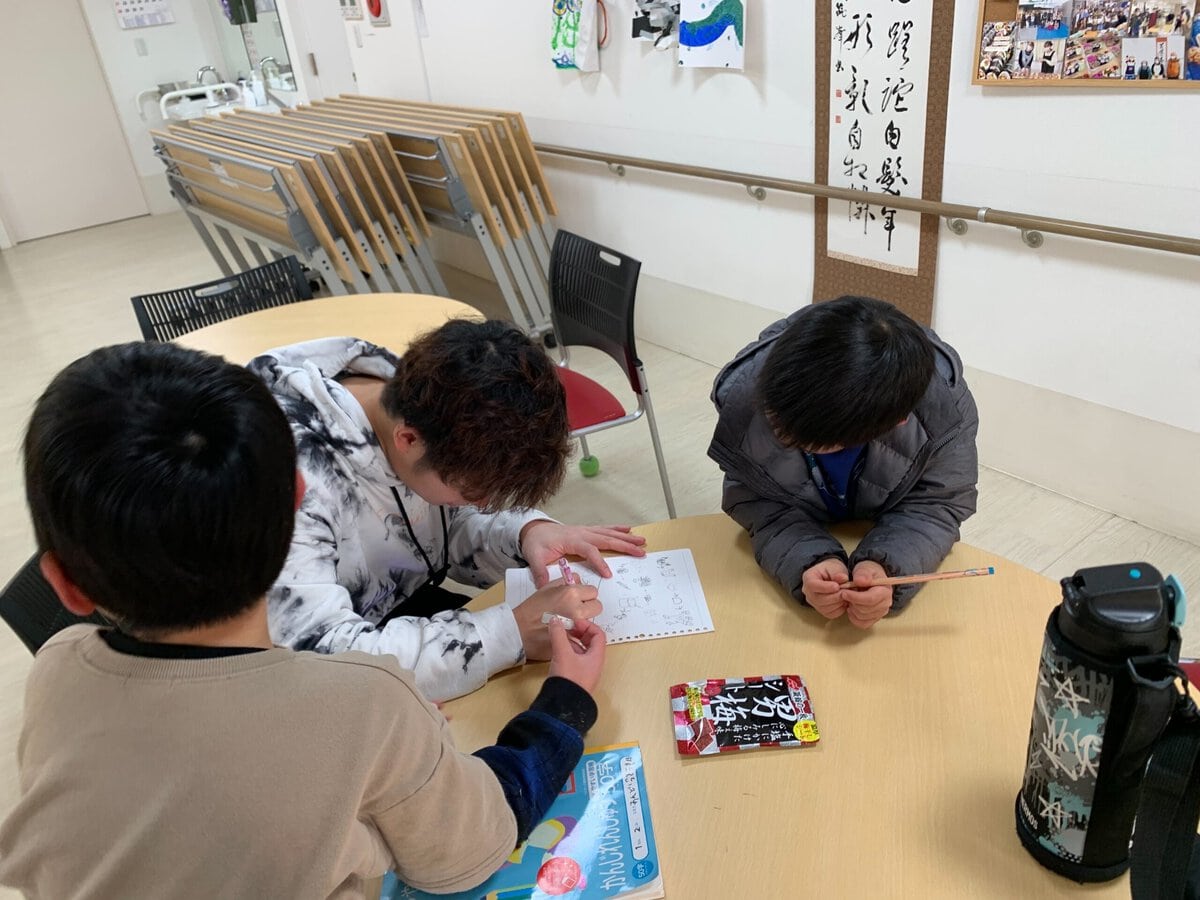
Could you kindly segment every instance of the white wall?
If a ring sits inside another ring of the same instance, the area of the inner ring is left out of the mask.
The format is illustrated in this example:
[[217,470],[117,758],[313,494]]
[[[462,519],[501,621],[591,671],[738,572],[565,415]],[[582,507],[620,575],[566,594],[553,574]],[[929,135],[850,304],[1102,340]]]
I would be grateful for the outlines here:
[[[393,33],[366,38],[351,50],[363,92],[425,99],[441,102],[520,109],[538,141],[801,179],[813,177],[814,45],[810,5],[779,0],[750,0],[746,73],[678,69],[672,53],[660,54],[628,38],[629,2],[609,3],[613,38],[595,75],[557,71],[549,61],[550,4],[462,0],[452,5],[426,2],[430,36],[418,43],[404,0],[391,0]],[[965,238],[942,232],[934,325],[982,377],[997,376],[988,397],[1004,397],[1003,384],[1021,383],[1089,407],[1079,423],[1097,421],[1091,404],[1114,412],[1103,429],[1079,426],[1074,447],[1046,447],[1060,468],[1006,452],[1006,443],[1036,441],[1038,409],[1030,409],[1030,434],[986,433],[980,441],[986,460],[1051,487],[1080,493],[1068,469],[1091,463],[1105,476],[1091,478],[1084,499],[1137,518],[1136,496],[1197,481],[1189,470],[1161,470],[1151,462],[1144,482],[1104,455],[1107,436],[1148,419],[1180,430],[1179,439],[1200,451],[1200,361],[1200,259],[1056,237],[1036,251],[1023,246],[1016,231],[973,223]],[[945,200],[1200,238],[1200,124],[1194,95],[1126,90],[986,89],[970,85],[977,3],[957,3],[943,194]],[[687,318],[688,325],[653,337],[704,358],[723,346],[726,354],[748,339],[770,311],[787,312],[811,300],[813,232],[810,201],[773,194],[760,205],[739,188],[635,172],[620,180],[598,165],[546,159],[545,164],[561,208],[560,223],[643,259],[642,307],[642,321],[678,322],[679,284],[705,292],[699,302],[707,312],[727,300],[728,314]],[[1173,530],[1200,536],[1200,511]],[[1200,492],[1188,486],[1178,506],[1200,506]],[[1118,477],[1124,483],[1109,497],[1093,486]],[[720,321],[721,332],[706,333],[704,321]]]
[[[943,237],[937,300],[937,326],[977,368],[1194,431],[1200,431],[1200,362],[1194,337],[1200,327],[1200,259],[1050,236],[1038,252],[1025,248],[1014,231],[978,227],[963,240]],[[982,89],[968,84],[974,16],[961,3],[956,20],[954,70],[949,108],[944,199],[1134,229],[1200,238],[1200,167],[1192,163],[1200,137],[1199,97],[1176,92]]]
[[[136,94],[164,82],[191,82],[200,66],[212,64],[223,71],[224,65],[209,5],[216,0],[174,0],[171,6],[176,19],[174,24],[127,30],[121,30],[111,0],[79,0],[85,15],[151,212],[160,213],[179,209],[177,203],[169,196],[162,163],[154,156],[149,130],[162,124],[156,101],[147,101],[144,108],[146,120],[141,119],[135,106]],[[146,56],[138,56],[137,41],[145,42]]]
[[372,25],[367,16],[360,20],[346,20],[345,27],[359,93],[386,96],[404,96],[424,100],[429,99],[421,42],[418,36],[413,10],[409,6],[409,0],[394,0],[389,6],[391,25],[383,27]]

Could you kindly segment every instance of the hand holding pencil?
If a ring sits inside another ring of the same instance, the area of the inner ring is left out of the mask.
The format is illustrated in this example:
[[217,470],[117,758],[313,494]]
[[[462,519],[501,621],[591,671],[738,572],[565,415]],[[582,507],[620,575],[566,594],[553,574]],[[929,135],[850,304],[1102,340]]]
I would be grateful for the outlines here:
[[857,627],[864,629],[869,628],[882,618],[890,611],[893,601],[892,586],[877,583],[882,579],[886,579],[887,573],[880,564],[869,560],[865,560],[855,564],[851,581],[844,586],[841,592],[841,598],[846,604],[846,616]]

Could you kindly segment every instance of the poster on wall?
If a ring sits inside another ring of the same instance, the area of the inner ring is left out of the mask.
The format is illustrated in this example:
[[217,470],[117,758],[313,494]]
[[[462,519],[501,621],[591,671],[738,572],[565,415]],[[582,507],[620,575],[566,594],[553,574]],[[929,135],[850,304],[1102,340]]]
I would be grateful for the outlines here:
[[552,0],[551,60],[557,68],[593,72],[599,70],[598,20],[596,0]]
[[1189,67],[1189,42],[1194,41],[1196,0],[1022,0],[1016,7],[1015,21],[984,21],[980,41],[976,81],[1081,79],[1181,81],[1200,77],[1200,69],[1193,75]]
[[[832,186],[917,198],[922,196],[931,35],[933,26],[932,3],[899,4],[888,0],[832,0],[828,153],[828,183]],[[833,258],[908,275],[917,274],[920,251],[920,214],[873,204],[829,200],[827,254]]]
[[175,19],[169,0],[115,0],[114,7],[120,27],[125,30],[169,24],[173,24]]
[[680,7],[678,64],[683,67],[702,68],[723,68],[740,70],[744,68],[744,47],[746,0],[682,0]]

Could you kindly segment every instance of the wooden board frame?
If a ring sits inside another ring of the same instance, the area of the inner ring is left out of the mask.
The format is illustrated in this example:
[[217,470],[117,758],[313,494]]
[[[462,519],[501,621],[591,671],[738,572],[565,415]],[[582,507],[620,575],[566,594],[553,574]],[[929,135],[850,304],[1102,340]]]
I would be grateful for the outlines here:
[[[269,150],[299,155],[312,154],[318,155],[333,183],[332,188],[343,207],[340,218],[348,221],[349,230],[343,229],[343,238],[348,242],[353,240],[361,244],[372,274],[404,292],[411,292],[413,287],[388,238],[388,233],[368,198],[362,192],[361,185],[351,172],[349,161],[335,148],[308,145],[254,129],[247,123],[226,117],[189,120],[190,127],[201,132],[264,147]],[[353,148],[347,145],[346,150],[353,153]]]
[[[196,132],[154,130],[150,133],[159,154],[168,166],[168,178],[180,182],[179,200],[189,214],[211,218],[219,229],[228,224],[248,235],[257,235],[310,263],[314,251],[320,251],[326,265],[315,266],[328,278],[336,278],[341,284],[329,286],[336,293],[345,293],[345,285],[361,286],[361,274],[350,265],[347,248],[330,231],[302,171],[295,164],[265,162],[255,156],[212,143]],[[292,231],[291,216],[300,215],[314,245],[310,247]],[[205,242],[224,270],[228,266],[209,238]],[[226,233],[226,240],[240,265],[246,263]],[[172,166],[186,169],[172,176]]]

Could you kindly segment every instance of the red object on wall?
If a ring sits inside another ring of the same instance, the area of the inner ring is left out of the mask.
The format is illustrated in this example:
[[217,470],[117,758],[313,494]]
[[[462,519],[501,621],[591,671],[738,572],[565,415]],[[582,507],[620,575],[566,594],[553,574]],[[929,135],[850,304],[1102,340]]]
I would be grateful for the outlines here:
[[382,12],[382,0],[366,0],[366,6],[369,13],[372,17],[379,17]]

